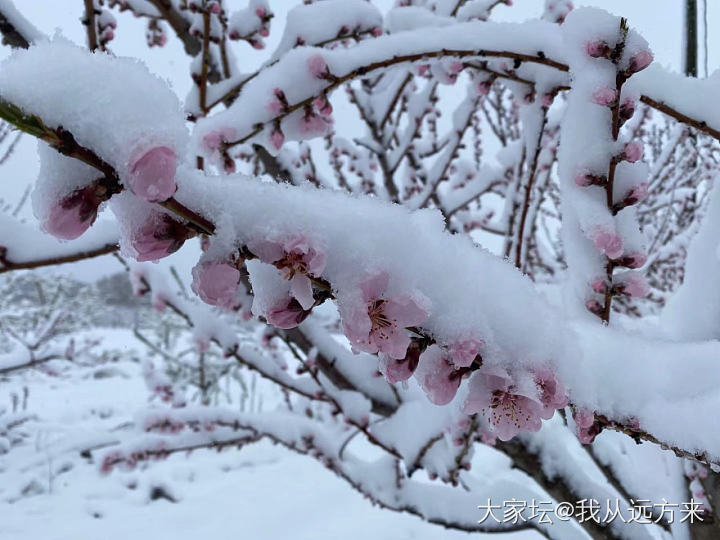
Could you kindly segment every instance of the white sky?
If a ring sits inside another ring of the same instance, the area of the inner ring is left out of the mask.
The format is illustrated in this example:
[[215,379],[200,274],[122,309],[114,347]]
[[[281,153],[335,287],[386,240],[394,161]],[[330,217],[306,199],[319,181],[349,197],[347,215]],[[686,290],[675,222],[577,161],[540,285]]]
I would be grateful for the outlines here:
[[[627,17],[630,23],[648,40],[658,62],[677,70],[680,66],[684,0],[575,0],[576,6],[593,5]],[[151,70],[168,79],[182,100],[190,87],[188,60],[178,42],[170,34],[168,46],[149,50],[144,43],[145,23],[126,12],[121,15],[115,12],[118,22],[117,37],[110,45],[116,55],[141,57]],[[45,33],[52,34],[58,31],[68,38],[85,45],[85,29],[79,22],[84,9],[82,0],[15,0],[16,5],[32,23]],[[12,157],[0,170],[0,198],[12,203],[18,200],[26,185],[33,182],[37,172],[37,161],[34,141],[26,135]],[[281,35],[287,9],[299,4],[301,0],[269,0],[271,7],[276,14],[265,52],[257,53],[244,44],[235,44],[236,57],[243,63],[241,71],[249,71],[263,61],[274,49]],[[710,73],[720,65],[720,1],[707,0],[710,39],[708,44]],[[513,7],[499,6],[494,13],[495,20],[519,21],[540,15],[544,0],[515,0]],[[73,265],[73,271],[84,277],[88,277],[98,270],[96,264]],[[391,8],[394,0],[376,0],[375,4],[383,10]],[[230,6],[242,7],[248,0],[228,0]],[[9,53],[7,48],[1,48],[0,59]],[[118,270],[113,265],[108,270]]]

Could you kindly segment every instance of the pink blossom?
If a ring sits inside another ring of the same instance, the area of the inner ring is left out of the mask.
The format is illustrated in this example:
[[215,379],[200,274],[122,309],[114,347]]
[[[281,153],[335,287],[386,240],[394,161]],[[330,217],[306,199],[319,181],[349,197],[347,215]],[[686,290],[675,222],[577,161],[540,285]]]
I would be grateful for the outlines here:
[[598,229],[595,233],[592,239],[596,248],[610,259],[615,259],[621,256],[623,252],[623,242],[621,237],[614,231]]
[[273,90],[273,96],[267,105],[268,111],[275,115],[279,115],[285,111],[287,103],[284,93],[281,89],[277,88]]
[[498,438],[504,441],[511,440],[518,432],[537,432],[541,426],[541,417],[544,409],[537,396],[534,388],[520,388],[514,383],[506,370],[500,367],[492,366],[482,366],[472,377],[469,382],[469,394],[463,406],[463,413],[468,414],[482,412],[493,427],[494,432]]
[[473,362],[479,353],[480,348],[484,345],[483,341],[470,338],[455,342],[449,348],[450,359],[456,368],[468,367],[472,365]]
[[594,299],[588,299],[585,305],[586,309],[597,316],[601,316],[603,312],[603,307],[598,300]]
[[294,328],[304,321],[311,312],[303,309],[296,299],[289,298],[280,302],[271,309],[266,316],[267,322],[271,325],[283,329],[289,329]]
[[417,341],[412,341],[408,347],[404,358],[400,359],[392,358],[386,354],[380,354],[379,369],[389,383],[393,384],[408,380],[413,374],[418,366],[422,349]]
[[329,124],[328,119],[318,115],[310,109],[308,109],[300,122],[300,131],[303,135],[308,136],[322,135],[326,133],[330,124]]
[[219,150],[223,143],[233,140],[236,136],[236,130],[232,128],[220,128],[220,129],[212,131],[204,136],[202,140],[204,149],[210,152]]
[[275,127],[270,136],[270,142],[273,148],[277,151],[281,150],[284,143],[284,135],[280,128]]
[[624,157],[628,162],[633,163],[638,161],[642,159],[643,155],[643,147],[641,143],[634,141],[627,143],[624,149]]
[[275,265],[281,272],[283,278],[291,282],[291,294],[304,309],[308,310],[313,306],[314,302],[312,283],[309,277],[320,277],[324,269],[327,260],[326,253],[304,235],[298,234],[281,241],[260,240],[248,243],[248,247],[263,262]]
[[309,58],[307,62],[308,68],[311,74],[315,77],[321,79],[327,79],[330,75],[328,66],[325,60],[322,55],[318,54],[314,54]]
[[595,415],[593,411],[586,409],[575,409],[573,412],[573,417],[575,421],[575,430],[579,441],[583,444],[591,444],[600,431],[600,426],[595,421]]
[[630,60],[628,69],[631,73],[635,73],[640,71],[648,67],[653,60],[653,56],[651,52],[647,50],[643,50],[635,54]]
[[598,277],[591,281],[591,287],[593,291],[602,294],[606,293],[607,287],[607,280],[603,277]]
[[240,273],[236,266],[226,262],[219,262],[215,261],[202,263],[195,266],[192,271],[193,279],[191,286],[192,289],[201,299],[205,303],[227,309],[233,308],[235,303],[235,297],[240,279]]
[[581,187],[594,186],[600,186],[604,184],[608,181],[605,177],[596,174],[580,173],[575,178],[575,184]]
[[648,182],[643,182],[632,187],[631,191],[626,196],[623,202],[627,206],[633,205],[644,199],[648,193]]
[[332,114],[333,110],[332,106],[326,96],[322,95],[317,97],[313,101],[313,105],[320,115],[328,117]]
[[167,200],[176,192],[177,186],[174,179],[177,165],[177,156],[173,150],[164,146],[159,146],[151,149],[145,153],[130,166],[129,186],[134,194],[150,202],[159,202]]
[[404,329],[421,324],[427,319],[428,312],[423,305],[426,301],[418,292],[415,296],[401,295],[389,299],[386,294],[389,281],[389,273],[381,272],[365,280],[360,286],[360,302],[349,302],[341,307],[344,312],[343,321],[345,332],[349,340],[357,349],[370,353],[384,352],[393,359],[404,359],[411,340]]
[[480,438],[481,442],[489,446],[494,446],[497,441],[497,436],[494,432],[486,431],[482,431]]
[[131,244],[136,252],[136,257],[137,262],[150,261],[156,261],[177,251],[191,234],[187,227],[166,214],[155,212],[148,218],[144,224],[131,234]]
[[419,363],[414,375],[431,402],[437,405],[447,405],[455,396],[460,384],[460,374],[456,372],[450,360],[448,353],[436,345],[431,345],[420,355]]
[[483,96],[488,95],[491,89],[492,85],[492,80],[484,80],[486,81],[481,81],[476,84],[476,90],[479,96]]
[[634,252],[624,256],[621,262],[623,266],[631,268],[640,268],[646,264],[647,260],[647,255],[642,252]]
[[635,104],[634,99],[628,98],[624,100],[619,109],[619,118],[622,124],[623,123],[630,119],[633,115],[635,110]]
[[606,106],[610,106],[616,101],[617,97],[617,90],[612,88],[606,88],[608,87],[599,89],[593,94],[592,99],[593,102],[599,105]]
[[586,429],[593,425],[595,418],[594,411],[588,409],[580,408],[576,408],[573,412],[573,418],[576,424],[579,428]]
[[541,417],[545,419],[551,419],[556,409],[560,409],[566,407],[568,403],[563,384],[559,381],[554,373],[548,369],[544,368],[539,370],[535,374],[535,381],[538,387],[540,394],[540,401],[543,407]]
[[95,221],[101,200],[96,194],[96,187],[92,185],[77,190],[65,197],[60,201],[52,206],[42,224],[45,231],[57,238],[65,240],[73,240],[82,235]]
[[644,297],[648,295],[650,291],[649,286],[645,278],[640,274],[632,273],[616,285],[619,293],[632,297]]
[[609,57],[612,51],[606,42],[602,40],[587,42],[585,50],[588,55],[594,58]]
[[458,74],[463,70],[464,66],[463,62],[459,61],[454,61],[450,63],[449,69],[450,73],[457,75]]

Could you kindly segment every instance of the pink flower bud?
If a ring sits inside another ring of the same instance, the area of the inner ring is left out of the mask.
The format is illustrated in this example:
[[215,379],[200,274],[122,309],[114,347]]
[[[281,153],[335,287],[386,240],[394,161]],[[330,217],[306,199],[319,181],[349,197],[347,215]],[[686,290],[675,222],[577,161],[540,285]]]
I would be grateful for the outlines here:
[[633,274],[625,278],[622,282],[617,285],[618,292],[631,297],[645,297],[649,294],[650,290],[648,283],[642,275],[633,273]]
[[630,60],[628,70],[629,72],[634,73],[638,72],[648,67],[653,60],[653,56],[651,52],[647,50],[643,50],[635,54]]
[[598,175],[594,175],[587,173],[581,173],[576,176],[574,180],[576,184],[581,187],[586,187],[592,185],[603,185],[606,181],[606,177]]
[[617,97],[617,90],[610,88],[601,88],[594,93],[592,97],[592,101],[597,104],[603,106],[610,106],[616,101]]
[[632,205],[642,200],[647,196],[648,192],[648,182],[642,182],[632,188],[630,192],[626,197],[624,202],[626,206]]
[[276,127],[273,131],[270,136],[270,142],[273,148],[277,151],[281,150],[284,143],[284,134],[280,129]]
[[318,54],[314,54],[309,58],[307,62],[308,68],[311,74],[315,77],[321,79],[326,79],[330,77],[329,69],[325,60],[322,55]]
[[488,95],[491,89],[492,85],[492,80],[484,80],[486,81],[481,81],[477,83],[476,88],[478,95],[483,96]]
[[598,300],[594,299],[590,299],[586,302],[585,306],[587,310],[596,315],[599,316],[603,313],[603,307]]
[[267,315],[267,322],[271,325],[283,329],[289,329],[294,328],[304,321],[311,312],[311,310],[304,310],[295,298],[289,298],[276,305]]
[[218,14],[221,12],[221,8],[219,4],[216,2],[214,2],[210,4],[210,12],[214,14]]
[[150,202],[160,202],[169,199],[178,190],[174,179],[177,165],[177,156],[173,150],[164,146],[151,148],[131,165],[130,170],[129,186],[134,194]]
[[180,222],[173,219],[168,215],[157,212],[150,216],[144,224],[131,235],[131,244],[136,253],[137,262],[156,261],[177,251],[191,234],[190,230]]
[[453,61],[450,65],[449,69],[450,73],[454,74],[458,74],[463,70],[464,66],[464,64],[460,61]]
[[77,190],[54,205],[50,210],[42,224],[44,230],[48,233],[57,238],[65,240],[73,240],[82,235],[95,221],[101,200],[96,194],[96,187],[92,185]]
[[627,255],[622,259],[622,265],[631,268],[640,268],[645,265],[647,261],[647,257],[645,253],[639,252],[634,252]]
[[550,107],[552,104],[554,99],[554,95],[550,93],[546,93],[542,95],[541,102],[544,107]]
[[380,37],[383,33],[383,31],[381,27],[374,27],[371,31],[372,35],[376,37]]
[[227,309],[231,309],[234,305],[235,297],[240,279],[240,273],[236,266],[223,262],[207,262],[195,266],[192,271],[193,279],[191,288],[201,299],[205,303]]
[[263,41],[258,39],[259,40],[250,40],[249,42],[253,48],[257,50],[261,50],[265,48],[265,45]]
[[594,412],[588,409],[576,409],[573,413],[573,417],[577,426],[583,429],[587,429],[591,427],[595,421]]
[[602,57],[606,58],[609,57],[612,51],[608,45],[605,41],[597,40],[599,41],[588,42],[585,49],[586,53],[590,56],[594,58],[598,58]]
[[264,27],[262,27],[259,31],[259,35],[263,37],[268,37],[270,33],[268,28]]
[[601,230],[594,235],[593,240],[595,247],[601,252],[611,259],[615,259],[621,256],[623,252],[623,245],[622,238],[615,232]]
[[256,9],[255,14],[256,12],[257,17],[261,18],[261,19],[265,17],[267,13],[265,9],[261,7],[260,7]]
[[591,287],[593,291],[602,294],[604,294],[607,289],[607,284],[605,278],[598,277],[594,279],[591,283]]
[[624,153],[624,157],[628,162],[633,163],[638,161],[642,159],[643,155],[643,147],[641,143],[634,141],[632,141],[625,146]]
[[425,64],[423,64],[418,66],[417,67],[417,71],[419,76],[424,76],[427,72],[429,69],[429,65]]

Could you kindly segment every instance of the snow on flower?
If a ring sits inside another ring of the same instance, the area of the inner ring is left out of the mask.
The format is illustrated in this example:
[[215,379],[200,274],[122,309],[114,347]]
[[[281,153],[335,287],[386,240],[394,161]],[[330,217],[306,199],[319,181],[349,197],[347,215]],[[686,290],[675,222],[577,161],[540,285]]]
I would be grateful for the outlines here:
[[493,431],[499,439],[506,441],[511,439],[520,432],[534,432],[539,430],[541,426],[541,419],[545,409],[539,398],[534,384],[530,384],[526,381],[520,385],[516,384],[506,370],[500,367],[490,366],[482,366],[472,377],[469,382],[469,392],[463,407],[463,412],[467,414],[482,413],[493,427]]
[[177,156],[173,150],[165,146],[158,146],[149,150],[131,164],[130,171],[129,186],[134,194],[150,202],[159,202],[164,201],[172,197],[176,190],[175,176],[177,164]]
[[233,308],[238,285],[240,280],[240,273],[237,267],[227,262],[211,261],[213,262],[203,262],[194,267],[192,271],[193,279],[191,286],[192,289],[201,299],[205,303],[227,309]]
[[308,310],[313,306],[314,302],[312,283],[310,277],[320,277],[325,267],[327,258],[325,251],[302,234],[297,234],[280,241],[270,240],[259,240],[249,242],[248,247],[263,262],[275,265],[281,272],[282,277],[291,282],[291,294],[304,310]]
[[612,88],[602,88],[593,93],[592,100],[596,104],[604,106],[611,106],[617,99],[617,90]]
[[436,405],[447,405],[455,396],[459,387],[461,378],[454,368],[448,353],[437,345],[431,345],[419,356],[419,364],[414,374],[430,401]]
[[485,344],[480,340],[470,338],[457,341],[448,347],[450,358],[451,361],[456,368],[469,367],[473,362],[479,353],[480,348]]
[[564,408],[568,403],[568,401],[563,384],[550,369],[544,368],[535,372],[535,381],[538,387],[540,394],[540,401],[543,407],[541,417],[545,419],[551,419],[556,409]]
[[641,298],[647,296],[650,290],[647,282],[643,275],[635,272],[628,272],[627,274],[619,276],[616,288],[619,293],[632,297],[637,297]]
[[611,259],[616,259],[622,255],[623,251],[623,242],[621,237],[615,232],[602,229],[597,229],[592,236],[592,241],[597,249]]
[[382,352],[395,359],[404,359],[411,340],[404,328],[422,324],[427,318],[429,311],[425,308],[426,298],[419,293],[408,295],[388,296],[389,273],[380,272],[361,283],[359,298],[349,299],[341,305],[341,310],[345,332],[352,345],[359,350],[370,353]]
[[594,58],[608,58],[612,52],[612,50],[606,42],[601,40],[596,41],[587,42],[585,50],[588,55]]

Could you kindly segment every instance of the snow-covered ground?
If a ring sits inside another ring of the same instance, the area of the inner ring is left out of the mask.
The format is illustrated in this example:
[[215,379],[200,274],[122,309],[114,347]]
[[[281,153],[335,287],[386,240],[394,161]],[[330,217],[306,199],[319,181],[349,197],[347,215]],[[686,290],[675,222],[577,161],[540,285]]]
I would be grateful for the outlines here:
[[[31,370],[0,384],[0,408],[11,406],[13,392],[21,396],[23,385],[29,388],[26,413],[38,416],[32,423],[31,438],[0,457],[0,540],[86,540],[167,539],[260,540],[269,539],[318,540],[355,539],[402,540],[461,539],[478,536],[445,530],[414,517],[377,509],[316,461],[262,441],[239,450],[199,451],[190,455],[178,454],[130,472],[118,470],[102,476],[96,459],[80,457],[81,450],[126,437],[135,412],[147,405],[148,393],[134,352],[143,355],[142,347],[129,331],[104,331],[107,349],[124,350],[123,360],[95,366],[71,366],[66,363],[53,364],[56,375]],[[503,536],[509,538],[536,538],[534,532]]]

